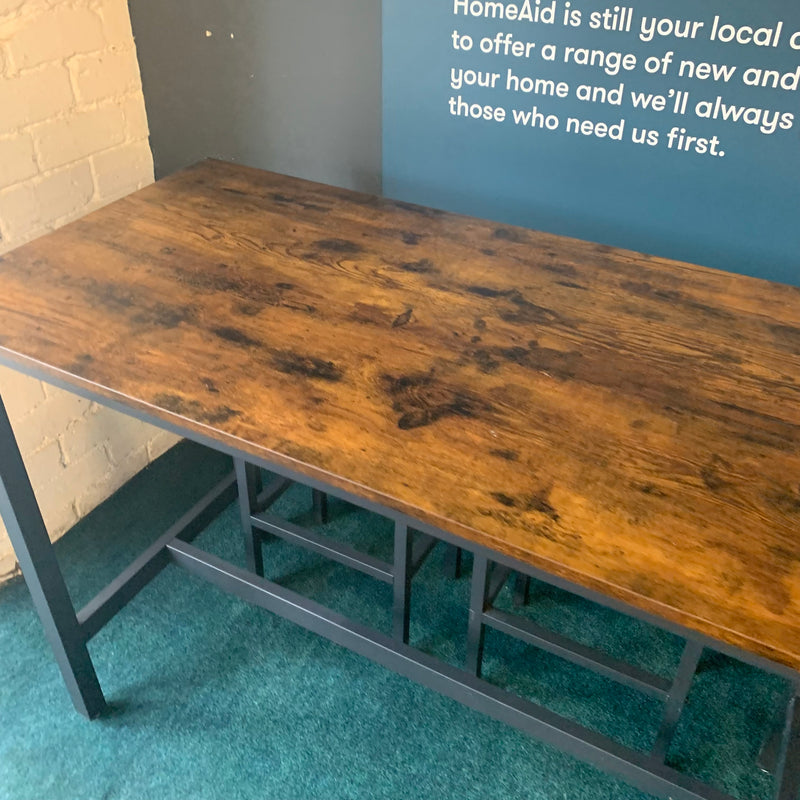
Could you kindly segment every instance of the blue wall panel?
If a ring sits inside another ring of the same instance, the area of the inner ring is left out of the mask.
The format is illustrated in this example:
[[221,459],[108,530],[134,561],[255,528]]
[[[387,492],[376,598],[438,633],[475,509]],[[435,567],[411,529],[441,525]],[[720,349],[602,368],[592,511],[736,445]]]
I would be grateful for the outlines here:
[[[590,15],[616,6],[590,0],[570,3],[570,9],[583,11],[581,27],[563,25],[566,0],[538,0],[538,8],[555,9],[554,24],[482,16],[492,5],[451,0],[383,0],[383,188],[389,196],[497,220],[800,285],[800,89],[800,36],[790,39],[800,28],[800,7],[795,0],[718,0],[714,3],[689,0],[649,0],[616,7],[631,9],[631,32],[589,28]],[[695,112],[698,102],[716,103],[717,96],[727,105],[768,111],[767,120],[780,119],[788,128],[764,134],[758,125],[700,118]],[[563,62],[566,47],[634,54],[637,68],[614,75],[613,55],[607,68]],[[704,22],[694,39],[659,36],[645,42],[641,35],[643,18]],[[506,90],[509,69],[517,76],[568,82],[569,97],[559,98]],[[566,132],[569,117],[618,125],[624,118],[623,142]],[[480,41],[502,34],[536,45],[529,58],[481,53]],[[501,123],[452,115],[449,98],[460,96],[467,103],[502,107],[509,116]],[[682,77],[677,73],[683,60],[737,67],[730,81]],[[722,156],[679,150],[676,136],[670,150],[667,136],[672,129],[709,140],[717,135]],[[453,67],[500,74],[495,88],[451,86]],[[574,96],[579,84],[616,89],[623,83],[623,105],[581,101]],[[560,119],[555,132],[513,123],[512,110],[530,111],[533,106]],[[750,67],[777,70],[786,88],[747,86],[741,78]],[[664,111],[633,109],[632,91],[667,95],[668,103]],[[768,46],[709,40],[715,16],[719,16],[718,31],[771,42]],[[668,51],[674,53],[666,75],[645,72],[646,58],[663,58]],[[635,144],[630,140],[634,128],[659,131],[659,145]],[[685,114],[674,114],[670,90],[689,92]],[[474,48],[468,52],[453,49],[452,34],[472,36]],[[542,59],[544,44],[557,45],[556,61]]]

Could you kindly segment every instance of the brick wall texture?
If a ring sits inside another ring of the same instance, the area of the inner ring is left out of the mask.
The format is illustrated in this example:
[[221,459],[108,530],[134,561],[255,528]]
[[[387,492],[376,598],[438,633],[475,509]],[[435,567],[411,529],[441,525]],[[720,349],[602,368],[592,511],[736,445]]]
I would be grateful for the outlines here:
[[[139,70],[126,0],[0,0],[0,249],[2,253],[153,181],[153,169]],[[0,366],[0,390],[15,431],[50,534],[55,539],[174,442],[172,436]],[[14,573],[17,565],[5,531],[0,521],[0,583]]]

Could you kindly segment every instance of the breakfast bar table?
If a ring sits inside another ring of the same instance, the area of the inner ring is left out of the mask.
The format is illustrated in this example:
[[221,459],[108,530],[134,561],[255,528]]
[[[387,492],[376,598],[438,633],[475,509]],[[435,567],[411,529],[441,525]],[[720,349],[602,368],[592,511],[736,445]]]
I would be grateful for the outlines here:
[[[726,794],[667,765],[667,754],[701,655],[708,648],[780,675],[788,681],[785,723],[775,739],[775,798],[798,800],[800,770],[800,289],[341,189],[217,161],[205,160],[0,257],[0,363],[231,455],[231,473],[82,610],[71,603],[6,413],[0,401],[0,511],[75,707],[92,718],[106,705],[86,643],[169,563],[630,781],[645,792],[685,800],[722,800]],[[486,628],[497,629],[663,701],[661,726],[650,753],[638,752],[481,678]],[[512,579],[522,604],[530,576],[671,631],[686,640],[679,668],[669,681],[494,606],[500,588]],[[263,539],[275,535],[392,585],[392,634],[370,629],[264,578]],[[448,547],[453,571],[463,550],[473,553],[466,661],[457,668],[409,644],[410,599],[416,570],[435,546]],[[312,487],[320,517],[328,495],[344,499],[394,521],[394,558],[385,562],[275,516],[270,505],[290,481]],[[247,569],[200,550],[192,541],[201,529],[239,496]]]

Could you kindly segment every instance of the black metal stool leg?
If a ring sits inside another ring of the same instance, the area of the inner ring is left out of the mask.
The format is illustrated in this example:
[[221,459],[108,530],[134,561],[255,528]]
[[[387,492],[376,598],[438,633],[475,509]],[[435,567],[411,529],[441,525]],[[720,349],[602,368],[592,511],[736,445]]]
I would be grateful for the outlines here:
[[462,565],[462,548],[447,543],[444,562],[444,575],[452,580],[456,580],[461,577]]
[[32,598],[75,708],[86,717],[94,718],[106,709],[105,700],[86,646],[87,637],[79,623],[60,569],[3,403],[0,398],[0,511]]
[[775,771],[775,800],[796,800],[800,794],[800,685],[795,685],[787,709],[778,760]]
[[468,631],[466,670],[480,678],[481,673],[485,635],[485,627],[483,618],[489,586],[489,566],[488,559],[484,556],[476,554],[473,563]]
[[412,573],[411,569],[412,555],[412,537],[407,525],[401,522],[395,522],[393,577],[393,635],[395,639],[407,644],[409,639],[410,613],[410,598]]
[[239,502],[245,549],[246,563],[249,570],[262,577],[264,576],[263,556],[260,536],[253,526],[251,520],[251,516],[256,509],[262,482],[260,469],[239,458],[234,458],[234,465],[237,479]]
[[702,644],[691,640],[686,643],[673,685],[667,697],[660,729],[651,753],[654,757],[664,760],[671,744],[701,656],[704,648]]
[[778,766],[785,725],[785,720],[782,720],[780,724],[776,724],[774,728],[770,733],[763,743],[757,758],[757,765],[762,771],[775,776]]
[[328,510],[328,497],[326,493],[316,489],[312,489],[312,496],[314,519],[317,524],[325,524],[329,521]]
[[516,607],[528,605],[530,598],[530,592],[531,580],[530,576],[525,575],[521,573],[517,573],[515,580],[513,602]]

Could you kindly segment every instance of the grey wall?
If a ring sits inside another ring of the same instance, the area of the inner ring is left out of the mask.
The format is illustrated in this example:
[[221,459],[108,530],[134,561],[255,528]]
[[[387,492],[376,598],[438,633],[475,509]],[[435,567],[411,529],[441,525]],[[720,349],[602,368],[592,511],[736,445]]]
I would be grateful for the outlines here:
[[205,157],[216,157],[341,186],[375,192],[380,191],[381,83],[381,0],[128,0],[141,70],[157,178]]

